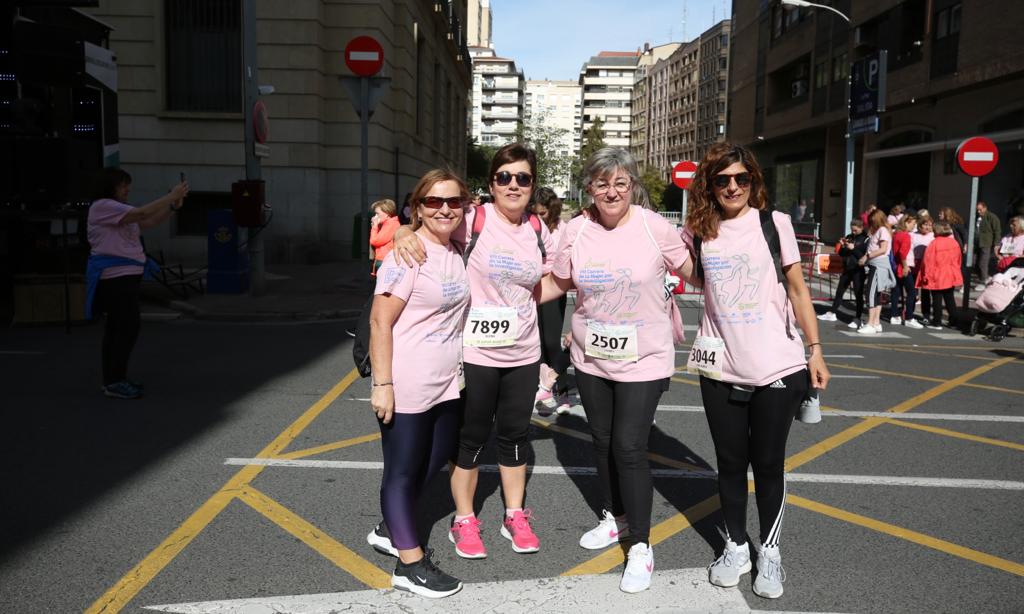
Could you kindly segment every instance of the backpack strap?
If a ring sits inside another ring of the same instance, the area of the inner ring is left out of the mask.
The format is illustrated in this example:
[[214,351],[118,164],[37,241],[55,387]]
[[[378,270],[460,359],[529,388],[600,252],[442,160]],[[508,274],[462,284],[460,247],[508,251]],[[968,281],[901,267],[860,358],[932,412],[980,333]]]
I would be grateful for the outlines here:
[[542,235],[542,223],[536,214],[531,213],[528,217],[528,222],[535,232],[537,239],[537,243],[541,256],[542,261],[547,258],[546,250],[544,246]]
[[773,219],[773,209],[766,208],[759,211],[762,232],[772,257],[778,282],[782,283],[786,289],[788,295],[788,281],[782,269],[781,260],[781,247],[779,235]]
[[462,254],[464,265],[468,266],[468,262],[470,255],[473,250],[482,231],[486,217],[485,212],[486,210],[484,206],[478,206],[474,211],[474,218],[471,230],[471,237]]

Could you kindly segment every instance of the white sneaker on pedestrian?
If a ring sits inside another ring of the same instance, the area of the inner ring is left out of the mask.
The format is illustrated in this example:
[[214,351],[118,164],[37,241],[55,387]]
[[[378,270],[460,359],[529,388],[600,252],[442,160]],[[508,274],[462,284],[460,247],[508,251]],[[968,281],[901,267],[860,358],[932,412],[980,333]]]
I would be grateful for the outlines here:
[[986,284],[984,283],[980,283],[974,286],[974,290],[979,292],[984,290],[986,288]]
[[895,325],[899,325],[903,324],[903,320],[902,318],[898,316],[893,316],[895,317],[890,318],[890,324]]
[[579,545],[585,549],[594,550],[602,549],[619,542],[619,540],[629,535],[628,524],[624,518],[618,519],[606,510],[602,510],[602,517],[597,526],[584,534],[579,541]]
[[818,320],[825,321],[833,322],[837,320],[837,317],[835,313],[831,311],[828,311],[824,313],[817,316]]
[[881,326],[875,326],[868,324],[861,326],[857,331],[858,334],[868,335],[872,335],[881,332]]
[[738,547],[732,540],[727,540],[722,555],[708,567],[710,583],[717,586],[727,588],[736,586],[739,582],[740,575],[751,571],[751,563],[748,543]]
[[904,326],[914,329],[923,329],[924,327],[919,321],[912,319],[904,322]]
[[620,590],[627,593],[636,593],[649,589],[654,565],[653,548],[644,543],[637,543],[630,548],[627,555],[627,563],[620,584]]
[[935,330],[941,330],[943,329],[941,325],[942,324],[938,324],[930,323],[927,326],[928,329]]
[[780,597],[783,593],[783,583],[786,579],[786,574],[781,562],[781,555],[778,547],[762,547],[758,551],[758,573],[753,584],[753,592],[762,597],[772,599]]
[[850,321],[847,325],[847,327],[856,330],[863,326],[862,320],[855,319]]
[[820,402],[819,396],[809,396],[803,400],[798,410],[796,418],[799,422],[810,424],[820,423],[821,419]]

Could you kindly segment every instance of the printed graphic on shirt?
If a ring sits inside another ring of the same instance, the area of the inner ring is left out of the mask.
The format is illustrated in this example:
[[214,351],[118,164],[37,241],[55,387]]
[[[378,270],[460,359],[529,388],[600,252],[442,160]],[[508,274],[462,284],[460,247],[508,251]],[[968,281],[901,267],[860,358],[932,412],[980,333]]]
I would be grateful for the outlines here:
[[709,287],[713,289],[720,312],[715,313],[715,320],[720,323],[741,324],[757,324],[764,320],[763,308],[757,298],[762,276],[761,267],[751,265],[751,255],[746,252],[726,256],[722,251],[704,246],[702,250],[702,260],[706,277],[709,281]]
[[608,322],[620,321],[633,322],[636,315],[638,303],[641,297],[641,283],[633,279],[632,270],[628,268],[622,268],[609,272],[607,262],[588,261],[579,270],[577,283],[583,291],[593,297],[593,310],[590,314],[593,318]]
[[488,279],[499,291],[506,304],[516,309],[519,317],[525,317],[535,309],[532,299],[532,289],[540,279],[541,273],[539,264],[534,261],[523,261],[515,258],[515,251],[498,245],[489,256],[488,263]]
[[[459,334],[465,313],[464,308],[468,300],[470,290],[464,273],[459,276],[452,272],[446,272],[440,283],[442,303],[438,311],[445,316],[437,330],[427,335],[426,340],[448,341],[453,335]],[[457,266],[463,266],[459,262]]]
[[393,293],[394,288],[402,282],[406,274],[406,269],[403,267],[385,267],[383,271],[383,279],[379,282],[382,287],[388,293]]

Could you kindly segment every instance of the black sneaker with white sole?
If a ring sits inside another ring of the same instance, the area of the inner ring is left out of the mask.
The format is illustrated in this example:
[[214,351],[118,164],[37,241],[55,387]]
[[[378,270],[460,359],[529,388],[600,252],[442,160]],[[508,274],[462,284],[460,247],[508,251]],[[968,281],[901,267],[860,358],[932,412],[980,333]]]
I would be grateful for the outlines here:
[[395,557],[399,556],[397,549],[393,546],[390,535],[385,524],[382,520],[367,536],[367,542],[377,551],[383,554]]
[[407,591],[429,598],[443,598],[459,592],[463,587],[462,582],[440,570],[431,559],[433,551],[427,548],[422,559],[407,565],[398,560],[392,579],[392,585],[395,589]]

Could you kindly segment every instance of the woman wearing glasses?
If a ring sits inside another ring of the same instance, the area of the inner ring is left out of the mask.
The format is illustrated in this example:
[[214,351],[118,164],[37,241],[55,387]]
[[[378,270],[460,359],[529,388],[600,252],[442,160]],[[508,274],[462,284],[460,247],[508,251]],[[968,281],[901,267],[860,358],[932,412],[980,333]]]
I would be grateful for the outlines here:
[[[463,333],[463,357],[466,383],[464,412],[456,464],[452,471],[451,488],[457,511],[448,535],[460,557],[474,559],[486,557],[486,549],[480,534],[481,526],[473,506],[481,452],[493,428],[497,429],[497,454],[505,506],[500,532],[518,553],[538,552],[540,545],[530,523],[531,511],[524,508],[528,431],[539,374],[540,348],[536,304],[532,290],[549,269],[554,247],[547,227],[527,211],[536,172],[535,152],[522,144],[508,144],[497,151],[490,165],[490,187],[495,202],[478,206],[452,236],[453,241],[466,245],[465,261],[471,292],[471,306]],[[406,230],[396,234],[395,251],[408,262],[433,257],[422,252],[421,243]]]
[[575,285],[578,295],[572,322],[571,360],[575,368],[578,389],[591,431],[604,506],[597,526],[580,537],[581,548],[602,549],[622,541],[629,543],[628,558],[619,589],[634,594],[649,588],[654,562],[649,536],[653,499],[653,485],[647,454],[647,444],[657,405],[675,368],[672,318],[680,318],[671,293],[666,298],[665,275],[668,270],[689,278],[693,270],[686,247],[672,223],[647,209],[647,196],[639,179],[636,162],[625,149],[610,147],[599,150],[588,159],[583,172],[584,185],[593,202],[584,215],[572,219],[562,233],[552,273],[542,281],[542,300],[551,300]]
[[[746,543],[747,469],[752,465],[760,527],[760,547],[756,547],[758,574],[753,585],[754,593],[767,598],[781,597],[783,578],[779,542],[785,495],[784,460],[789,429],[809,385],[823,390],[830,378],[822,356],[815,314],[800,266],[800,256],[789,216],[767,210],[767,194],[761,170],[752,154],[743,147],[723,143],[712,146],[701,161],[691,187],[691,206],[682,235],[697,257],[697,285],[703,283],[704,315],[689,357],[688,371],[699,374],[703,402],[717,457],[719,491],[727,538],[723,554],[709,566],[709,582],[722,587],[737,586],[741,574],[751,571],[750,546]],[[792,314],[803,333],[811,357],[805,358],[803,342],[792,324]],[[777,250],[769,246],[769,235],[777,240]]]
[[462,588],[461,582],[438,569],[420,545],[415,522],[416,501],[431,478],[455,456],[461,410],[460,396],[461,382],[462,320],[470,298],[467,277],[460,253],[451,245],[450,236],[463,220],[463,208],[470,196],[463,181],[448,171],[432,170],[422,177],[412,195],[413,230],[429,256],[422,265],[401,266],[392,254],[386,257],[378,271],[375,295],[370,317],[370,354],[373,371],[371,405],[379,421],[384,461],[380,500],[384,521],[367,537],[370,544],[399,558],[391,582],[395,588],[434,598],[449,596]]

